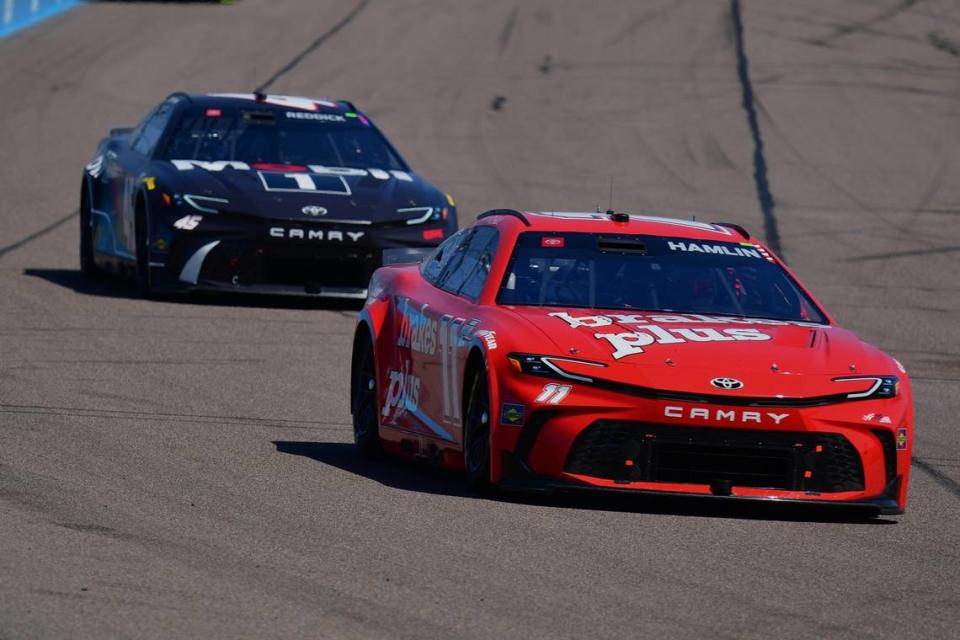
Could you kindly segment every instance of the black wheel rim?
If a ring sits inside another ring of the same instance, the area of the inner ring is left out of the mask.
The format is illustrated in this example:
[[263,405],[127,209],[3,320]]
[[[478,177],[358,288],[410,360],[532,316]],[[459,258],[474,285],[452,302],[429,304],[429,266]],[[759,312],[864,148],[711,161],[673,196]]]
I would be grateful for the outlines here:
[[471,475],[480,473],[485,469],[488,462],[490,446],[489,442],[490,424],[489,398],[487,391],[487,384],[485,376],[480,375],[475,380],[469,402],[467,414],[465,453],[465,463],[468,471]]
[[376,421],[376,391],[375,368],[371,349],[367,344],[360,359],[357,375],[356,385],[355,426],[355,435],[357,439],[365,437],[372,432]]

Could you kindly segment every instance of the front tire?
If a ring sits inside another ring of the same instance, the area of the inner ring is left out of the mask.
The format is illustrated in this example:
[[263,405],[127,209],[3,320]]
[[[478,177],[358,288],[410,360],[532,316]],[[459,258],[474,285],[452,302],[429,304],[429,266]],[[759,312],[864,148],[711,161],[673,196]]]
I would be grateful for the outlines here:
[[147,229],[145,207],[141,200],[137,207],[135,221],[136,258],[135,281],[137,291],[143,298],[150,298],[152,294],[152,287],[149,260],[149,235]]
[[362,337],[354,355],[352,374],[353,399],[351,403],[355,444],[360,454],[368,458],[376,458],[381,452],[377,400],[378,396],[374,350],[369,338]]
[[467,480],[470,486],[481,491],[489,489],[490,485],[491,434],[490,421],[491,414],[488,378],[485,371],[481,369],[474,373],[468,385],[466,408],[463,427],[464,458]]
[[84,186],[81,191],[81,197],[79,213],[80,223],[80,243],[79,248],[80,270],[83,275],[89,277],[97,276],[98,270],[94,260],[92,215],[89,195],[86,187]]

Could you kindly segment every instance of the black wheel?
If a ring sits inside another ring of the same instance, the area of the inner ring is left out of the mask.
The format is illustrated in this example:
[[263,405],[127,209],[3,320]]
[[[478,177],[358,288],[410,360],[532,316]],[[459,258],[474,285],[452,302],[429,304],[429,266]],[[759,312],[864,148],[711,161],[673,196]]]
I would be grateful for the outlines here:
[[135,223],[136,258],[135,282],[137,291],[141,296],[149,298],[152,294],[151,279],[149,261],[149,236],[147,230],[146,216],[143,204],[138,204],[136,212]]
[[93,242],[92,213],[87,189],[84,186],[81,191],[81,199],[79,212],[80,224],[80,244],[79,248],[80,266],[81,273],[86,276],[96,276],[98,271],[94,259]]
[[490,487],[490,467],[491,445],[489,385],[485,371],[481,370],[473,375],[468,385],[466,407],[463,427],[464,459],[468,483],[477,490],[484,490]]
[[377,386],[373,346],[368,338],[362,337],[354,356],[352,372],[352,382],[353,396],[351,404],[355,444],[359,452],[366,457],[375,457],[381,453],[377,403]]

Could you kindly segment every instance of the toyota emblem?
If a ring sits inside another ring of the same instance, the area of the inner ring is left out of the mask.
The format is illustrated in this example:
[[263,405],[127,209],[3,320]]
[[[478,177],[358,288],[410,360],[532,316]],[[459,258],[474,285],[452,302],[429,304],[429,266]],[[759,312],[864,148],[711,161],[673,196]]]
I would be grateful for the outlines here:
[[725,377],[711,379],[710,383],[715,387],[727,390],[734,390],[742,388],[744,386],[741,381],[733,378]]
[[306,215],[315,217],[319,216],[323,216],[327,214],[327,209],[320,206],[310,205],[302,208],[302,213]]

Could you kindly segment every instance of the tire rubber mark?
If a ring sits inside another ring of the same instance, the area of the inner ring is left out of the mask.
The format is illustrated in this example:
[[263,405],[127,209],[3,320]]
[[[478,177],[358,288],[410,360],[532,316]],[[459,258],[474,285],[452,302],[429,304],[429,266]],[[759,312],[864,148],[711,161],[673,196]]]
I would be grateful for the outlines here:
[[741,4],[741,0],[732,0],[731,9],[735,38],[738,74],[742,92],[742,105],[745,112],[754,147],[754,176],[758,200],[763,216],[766,244],[786,263],[781,243],[777,220],[775,214],[775,202],[770,189],[763,142],[760,131],[753,88],[749,73],[749,65],[745,49]]
[[255,89],[255,92],[264,92],[280,78],[292,70],[304,60],[307,56],[318,48],[325,42],[345,27],[359,14],[369,5],[370,0],[360,0],[354,8],[341,20],[319,36],[309,45],[275,73],[266,81]]
[[0,248],[0,259],[8,253],[13,251],[36,239],[41,237],[55,230],[79,214],[76,210],[66,216],[61,218],[26,237],[9,245]]
[[939,484],[954,495],[960,498],[960,484],[939,470],[929,463],[915,455],[912,460],[912,465],[918,468],[926,473]]

